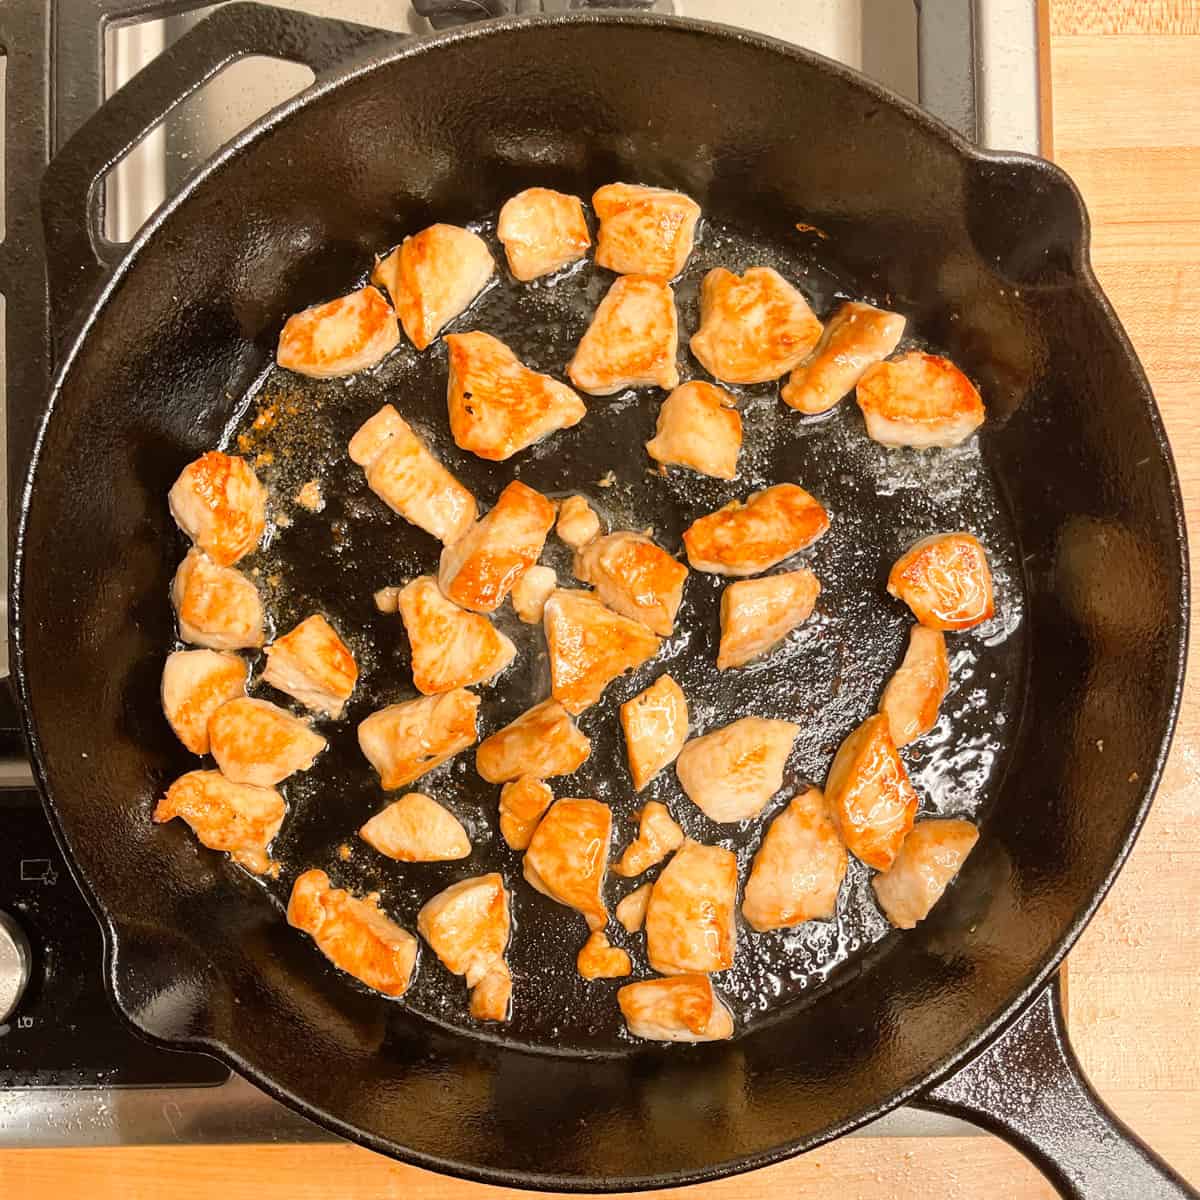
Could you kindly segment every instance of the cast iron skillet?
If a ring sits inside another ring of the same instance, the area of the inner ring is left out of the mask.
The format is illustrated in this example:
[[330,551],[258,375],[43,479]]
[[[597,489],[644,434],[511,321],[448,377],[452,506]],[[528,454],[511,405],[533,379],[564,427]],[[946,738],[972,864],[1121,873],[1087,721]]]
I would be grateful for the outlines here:
[[[1192,1195],[1092,1095],[1064,1038],[1054,972],[1127,856],[1160,775],[1182,690],[1187,604],[1186,544],[1176,476],[1148,383],[1086,263],[1087,217],[1069,180],[1040,160],[977,153],[929,116],[839,66],[789,46],[714,26],[623,14],[493,22],[464,33],[406,42],[282,11],[236,4],[219,12],[145,71],[66,147],[45,176],[44,207],[56,315],[73,315],[25,494],[13,582],[14,658],[35,769],[66,852],[105,929],[112,996],[136,1029],[172,1046],[210,1051],[316,1121],[365,1145],[430,1168],[511,1186],[598,1191],[698,1182],[775,1161],[845,1132],[906,1100],[967,1116],[1010,1138],[1071,1195]],[[156,691],[163,650],[173,636],[165,593],[181,549],[163,499],[181,464],[220,439],[288,313],[346,287],[346,267],[433,219],[470,220],[533,181],[584,193],[615,177],[681,186],[717,217],[776,233],[800,219],[823,229],[845,274],[903,302],[917,330],[978,378],[991,405],[981,455],[1004,494],[1024,603],[1024,691],[1004,773],[992,785],[980,843],[945,903],[913,934],[886,938],[815,994],[721,1046],[586,1053],[568,1036],[557,1053],[462,1032],[356,990],[318,961],[252,881],[146,821],[154,796],[186,764],[163,730]],[[95,232],[95,180],[172,104],[237,55],[258,52],[310,63],[319,82],[218,155],[145,228],[118,268]]]

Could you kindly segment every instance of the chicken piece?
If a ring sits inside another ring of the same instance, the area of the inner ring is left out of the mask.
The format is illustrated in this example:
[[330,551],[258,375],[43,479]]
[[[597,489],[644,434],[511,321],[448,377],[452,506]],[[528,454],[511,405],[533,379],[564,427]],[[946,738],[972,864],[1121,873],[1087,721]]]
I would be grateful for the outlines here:
[[892,741],[886,716],[877,714],[870,717],[846,738],[837,752],[830,770],[825,791],[835,823],[847,848],[864,863],[879,870],[887,870],[895,859],[906,836],[912,828],[918,804],[918,797]]
[[510,664],[516,653],[516,647],[508,637],[496,629],[487,617],[464,610],[444,597],[434,576],[426,575],[413,580],[400,593],[398,606],[411,646],[413,681],[419,692],[429,695],[490,681]]
[[376,365],[399,344],[399,330],[392,305],[375,287],[367,286],[345,296],[309,308],[290,317],[281,331],[276,353],[276,362],[282,368],[307,376],[320,379],[348,376]]
[[402,996],[410,986],[419,944],[414,936],[389,918],[380,908],[377,893],[360,899],[345,890],[332,887],[328,875],[322,870],[310,869],[299,876],[294,883],[287,909],[288,923],[311,936],[321,951],[334,965],[374,990],[393,997]]
[[781,391],[781,398],[791,407],[805,414],[821,414],[831,409],[854,388],[868,368],[884,359],[894,351],[904,333],[906,321],[903,316],[859,302],[846,302],[841,305],[826,325],[821,340],[811,354],[795,368]]
[[722,389],[703,381],[690,381],[675,388],[663,403],[657,419],[656,436],[645,444],[650,457],[661,463],[686,467],[706,475],[727,480],[735,479],[742,440],[742,419],[736,408],[736,398]]
[[785,765],[800,726],[791,722],[753,717],[745,717],[687,743],[680,753],[676,765],[676,773],[688,798],[715,823],[732,823],[756,817],[782,785]]
[[264,615],[260,597],[253,583],[236,569],[214,563],[201,549],[193,548],[180,565],[172,582],[171,597],[176,612],[180,636],[183,641],[216,650],[228,651],[262,646],[264,638]]
[[687,739],[689,719],[686,697],[677,682],[668,674],[664,674],[641,693],[621,705],[620,718],[625,740],[630,771],[636,791],[640,791],[664,768],[675,760]]
[[231,781],[266,788],[272,787],[299,770],[307,770],[327,744],[326,739],[284,709],[266,701],[243,696],[229,701],[216,710],[209,723],[210,750],[220,770]]
[[498,609],[521,574],[537,562],[555,518],[554,505],[540,493],[518,481],[513,481],[504,488],[492,509],[466,531],[458,541],[444,549],[441,556],[438,581],[444,594],[461,607],[486,614]]
[[282,796],[276,790],[232,782],[218,771],[192,771],[177,779],[157,803],[152,818],[155,823],[164,823],[176,817],[182,818],[191,828],[200,842],[210,849],[228,852],[235,862],[256,874],[264,874],[271,866],[267,851],[282,823],[286,810]]
[[185,467],[170,490],[168,498],[171,513],[181,530],[217,564],[230,567],[258,546],[265,527],[267,492],[245,460],[212,450]]
[[663,975],[702,974],[725,970],[733,964],[736,947],[735,909],[738,878],[736,856],[731,850],[686,840],[657,878],[649,900],[645,920],[647,952],[650,968]]
[[661,647],[661,639],[640,622],[614,612],[587,591],[558,588],[545,604],[544,625],[550,662],[553,695],[570,714],[577,715],[599,700],[607,685],[626,671],[635,669],[656,655]]
[[929,629],[945,631],[964,631],[990,619],[994,614],[992,581],[984,547],[976,537],[964,532],[933,534],[916,542],[896,561],[889,574],[887,588],[889,594],[904,601],[921,624]]
[[677,366],[678,332],[674,293],[667,283],[641,275],[625,275],[616,279],[599,305],[566,371],[576,388],[593,395],[610,395],[628,388],[651,386],[672,389],[680,383]]
[[878,710],[886,717],[893,742],[897,748],[903,747],[931,730],[936,723],[940,705],[949,687],[949,665],[943,632],[915,624],[910,630],[908,647],[901,665],[886,684]]
[[856,398],[863,415],[868,436],[887,447],[907,446],[921,448],[955,446],[966,440],[985,421],[985,410],[979,393],[967,377],[948,359],[919,352],[910,352],[895,359],[878,363],[863,374],[856,388]]
[[701,206],[684,194],[656,187],[616,183],[600,187],[593,195],[592,203],[600,223],[595,258],[596,265],[623,275],[645,275],[668,281],[681,272],[693,247],[696,226],[701,214]]
[[399,586],[390,585],[379,589],[373,593],[373,600],[377,611],[383,614],[392,614],[398,612],[399,602],[399,596],[403,588]]
[[960,868],[978,840],[978,830],[969,822],[956,819],[928,819],[916,824],[889,870],[874,877],[872,883],[879,903],[891,923],[900,929],[911,929],[928,915]]
[[578,197],[539,187],[531,187],[510,198],[500,209],[496,235],[504,247],[510,272],[518,281],[527,282],[554,272],[586,255],[591,241],[581,201]]
[[535,564],[524,571],[514,584],[511,592],[513,607],[519,618],[526,624],[540,624],[543,618],[545,602],[558,586],[557,578],[553,569],[549,567]]
[[624,851],[614,870],[617,874],[627,877],[637,876],[662,861],[684,842],[684,832],[673,819],[665,805],[656,801],[649,801],[638,814],[639,824],[638,835]]
[[468,857],[471,852],[471,843],[465,828],[455,816],[435,800],[419,792],[410,792],[394,801],[368,820],[359,830],[359,836],[382,854],[394,860],[405,862],[430,862],[453,861]]
[[248,675],[248,664],[237,655],[209,650],[177,651],[169,655],[164,666],[161,684],[161,697],[164,713],[173,731],[186,748],[194,754],[203,755],[209,752],[208,722],[214,712],[226,702],[244,694]]
[[812,614],[820,589],[820,582],[811,571],[801,569],[753,580],[742,580],[727,585],[721,599],[721,637],[717,661],[719,671],[741,666],[769,651]]
[[476,755],[476,769],[484,780],[491,783],[501,783],[518,779],[525,774],[540,779],[573,774],[590,756],[590,741],[576,726],[562,705],[551,698],[528,710],[511,723],[481,742]]
[[552,805],[534,832],[523,860],[523,875],[530,885],[553,900],[581,912],[592,932],[604,929],[608,918],[602,895],[610,848],[612,821],[611,811],[607,805],[593,799],[561,798]]
[[586,499],[580,495],[572,495],[563,499],[559,505],[556,527],[557,536],[565,543],[574,549],[579,550],[600,535],[601,521]]
[[526,367],[504,343],[484,332],[445,335],[449,358],[447,398],[451,431],[458,446],[486,460],[502,461],[558,430],[577,425],[587,413],[580,396],[564,384]]
[[434,340],[441,329],[467,309],[491,279],[495,265],[485,242],[475,233],[460,227],[444,224],[435,224],[414,235],[405,238],[401,245],[376,262],[371,281],[384,286],[391,297],[405,333],[418,350],[423,350]]
[[600,600],[616,612],[639,621],[660,636],[671,636],[688,572],[686,567],[647,537],[638,533],[623,531],[594,539],[576,553],[574,567],[577,578],[593,585]]
[[477,737],[476,721],[480,698],[472,692],[460,688],[446,693],[393,704],[375,712],[358,726],[358,740],[363,753],[379,774],[383,789],[389,791],[405,787],[474,743]]
[[653,979],[625,985],[618,992],[618,1003],[631,1034],[646,1040],[693,1043],[729,1039],[733,1032],[733,1018],[705,975],[685,975],[664,979]]
[[750,926],[758,932],[791,927],[812,920],[826,920],[835,917],[839,889],[848,867],[847,854],[831,816],[823,793],[815,787],[795,796],[772,821],[755,856],[745,889],[742,912]]
[[689,563],[697,570],[740,577],[761,573],[817,541],[829,528],[829,515],[819,501],[797,485],[782,483],[752,494],[745,503],[734,501],[694,522],[682,535]]
[[361,426],[349,443],[349,457],[364,469],[368,485],[394,512],[448,545],[462,537],[475,521],[477,506],[474,497],[451,473],[437,461],[410,427],[391,405],[385,405]]
[[319,513],[325,509],[325,500],[320,480],[315,477],[307,481],[300,487],[295,496],[295,502],[303,508],[312,513]]
[[532,776],[525,775],[514,781],[507,783],[502,787],[499,805],[499,822],[501,833],[509,847],[515,850],[523,850],[527,848],[538,823],[553,801],[553,792],[544,782]]
[[261,677],[264,682],[293,697],[310,709],[340,719],[346,702],[352,694],[358,678],[358,668],[353,656],[328,620],[322,614],[313,614],[266,648],[267,665]]
[[640,931],[644,924],[646,911],[653,888],[653,883],[644,883],[627,895],[616,905],[615,914],[618,921],[630,934]]
[[511,1012],[512,980],[507,963],[502,961],[477,984],[471,989],[469,1011],[472,1018],[483,1021],[507,1021]]
[[577,955],[577,970],[582,977],[587,980],[605,979],[625,977],[632,973],[632,964],[629,954],[623,949],[612,946],[604,930],[593,931]]

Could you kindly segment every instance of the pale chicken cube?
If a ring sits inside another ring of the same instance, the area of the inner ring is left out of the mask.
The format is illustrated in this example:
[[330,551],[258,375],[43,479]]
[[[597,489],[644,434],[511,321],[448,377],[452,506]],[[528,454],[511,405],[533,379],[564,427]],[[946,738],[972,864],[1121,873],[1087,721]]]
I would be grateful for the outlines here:
[[684,832],[671,816],[666,806],[658,801],[649,801],[638,814],[639,826],[637,836],[625,849],[619,861],[613,868],[617,874],[627,877],[637,876],[662,861],[684,842]]
[[491,681],[512,662],[517,649],[509,638],[495,628],[486,616],[464,610],[443,595],[434,576],[419,576],[400,591],[398,608],[410,642],[414,685],[422,694],[430,695]]
[[573,774],[590,756],[590,741],[576,726],[564,707],[552,698],[530,709],[482,742],[476,753],[476,769],[484,780],[491,783],[504,783],[527,775],[539,779]]
[[618,1003],[630,1033],[637,1037],[651,1041],[694,1043],[729,1039],[734,1032],[733,1018],[706,975],[683,975],[672,978],[647,980],[626,985],[618,990]]
[[485,332],[446,335],[449,363],[447,399],[451,432],[457,445],[485,460],[502,461],[555,432],[578,424],[587,413],[583,402],[570,387],[525,366],[505,344]]
[[726,586],[721,599],[721,636],[717,661],[719,671],[741,666],[765,654],[811,616],[820,592],[820,582],[811,571],[801,569],[758,579],[737,581]]
[[887,718],[890,734],[896,747],[903,747],[931,730],[936,723],[940,706],[949,686],[949,665],[944,634],[918,624],[911,627],[908,646],[902,663],[886,685],[880,702],[879,711]]
[[276,353],[276,363],[283,368],[312,378],[331,378],[351,375],[376,365],[400,343],[395,310],[376,287],[367,286],[345,296],[309,308],[290,317],[281,331]]
[[842,304],[826,324],[822,338],[812,353],[796,367],[781,391],[781,398],[791,407],[803,413],[815,415],[829,411],[856,386],[868,368],[881,361],[894,351],[904,333],[906,321],[903,316],[859,302],[847,302]]
[[585,498],[579,495],[572,495],[563,499],[559,505],[556,527],[555,531],[560,540],[577,550],[581,548],[599,536],[601,529],[600,519]]
[[475,520],[477,509],[475,498],[430,452],[421,440],[391,405],[385,405],[361,426],[349,443],[349,457],[364,469],[368,485],[390,508],[402,517],[448,545],[463,536]]
[[643,534],[624,531],[594,539],[576,553],[574,567],[578,579],[593,586],[599,599],[614,611],[643,623],[653,632],[665,637],[672,634],[688,571],[685,566]]
[[498,609],[521,574],[537,562],[555,518],[554,506],[545,496],[517,480],[506,485],[490,512],[469,528],[457,542],[446,546],[441,555],[438,582],[444,594],[461,607],[480,613],[488,613]]
[[891,866],[913,825],[919,799],[891,738],[886,716],[877,714],[870,717],[846,738],[836,754],[828,776],[825,794],[842,840],[851,853],[867,865],[885,871]]
[[808,921],[832,919],[836,913],[838,894],[848,866],[848,858],[822,791],[813,787],[794,797],[771,823],[754,858],[741,909],[749,925],[758,932],[792,927]]
[[743,821],[757,816],[782,785],[785,765],[800,726],[791,722],[746,716],[712,732],[690,740],[680,752],[676,765],[677,776],[688,798],[714,822],[727,823]]
[[552,805],[534,832],[523,860],[523,877],[535,889],[559,903],[582,913],[591,931],[603,930],[609,917],[602,896],[611,842],[612,816],[608,806],[594,799],[561,798]]
[[215,562],[223,566],[231,566],[258,546],[265,527],[267,492],[245,460],[212,450],[185,467],[170,490],[168,498],[171,513],[181,530]]
[[916,824],[889,870],[876,876],[872,882],[879,903],[891,923],[900,929],[910,929],[927,916],[956,875],[978,840],[978,829],[968,821],[956,819],[927,819]]
[[508,1021],[511,1010],[512,980],[507,963],[501,962],[471,989],[469,1011],[474,1019],[484,1021]]
[[966,376],[948,359],[919,352],[911,352],[895,359],[878,363],[864,373],[856,388],[856,398],[863,415],[868,436],[885,446],[926,448],[955,446],[966,440],[985,421],[985,410],[978,391]]
[[688,838],[672,858],[654,883],[645,918],[647,957],[652,970],[664,975],[706,974],[728,969],[733,964],[736,948],[735,911],[738,879],[736,854],[725,848],[703,845]]
[[979,539],[964,531],[931,535],[914,543],[896,562],[889,573],[887,589],[890,594],[906,603],[920,624],[930,629],[950,632],[968,630],[994,616],[993,586],[985,550]]
[[220,770],[232,781],[262,787],[273,787],[298,771],[308,769],[327,744],[326,739],[311,729],[307,723],[272,703],[248,697],[240,697],[227,702],[215,711],[209,722],[210,750]]
[[287,917],[289,924],[311,936],[319,949],[337,968],[351,975],[371,989],[392,997],[402,996],[410,986],[419,946],[416,938],[388,917],[380,908],[377,894],[373,893],[364,898],[355,897],[349,891],[332,887],[328,876],[323,870],[309,869],[295,880],[288,904]]
[[600,223],[595,258],[597,265],[623,275],[645,275],[668,280],[681,272],[692,250],[696,226],[701,214],[701,207],[685,194],[657,187],[615,183],[600,188],[593,194],[592,203]]
[[470,839],[461,822],[441,804],[422,793],[412,792],[404,795],[370,818],[359,830],[359,836],[382,854],[399,862],[430,862],[453,861],[468,857],[471,852]]
[[558,586],[557,578],[553,569],[547,566],[535,564],[524,571],[513,586],[511,593],[513,607],[521,621],[527,624],[540,624],[543,619],[545,602]]
[[418,350],[424,350],[436,337],[442,328],[465,311],[493,277],[495,265],[485,242],[476,234],[463,228],[446,224],[435,224],[405,239],[402,244],[376,263],[371,280],[385,287],[392,300],[406,335]]
[[680,381],[677,367],[678,325],[674,294],[668,283],[641,275],[623,275],[612,284],[596,311],[566,371],[576,388],[593,395],[610,395],[628,388],[651,386],[672,390]]
[[461,688],[446,693],[393,704],[373,713],[358,726],[358,742],[365,756],[378,773],[384,790],[393,791],[406,786],[473,744],[477,737],[476,721],[480,698],[473,693]]
[[645,883],[636,888],[619,901],[615,909],[616,920],[631,934],[640,931],[644,924],[646,911],[653,888],[653,883]]
[[176,612],[180,636],[183,641],[216,650],[228,651],[262,646],[264,638],[264,616],[261,598],[253,583],[236,569],[214,563],[201,549],[193,548],[180,565],[172,582],[171,597]]
[[664,674],[641,693],[621,705],[620,718],[626,746],[629,766],[635,789],[639,792],[663,769],[675,760],[687,739],[689,719],[686,697],[677,682],[668,674]]
[[535,777],[526,775],[503,785],[499,805],[499,824],[501,833],[509,847],[515,850],[526,850],[538,823],[553,801],[553,794],[549,786]]
[[632,964],[629,954],[623,949],[612,946],[604,930],[596,930],[590,934],[577,956],[577,970],[584,979],[589,980],[626,977],[632,973]]
[[248,664],[237,655],[209,650],[177,651],[168,656],[162,674],[161,697],[164,713],[175,734],[187,749],[197,755],[207,754],[209,750],[208,722],[215,711],[225,703],[244,693],[248,676]]
[[663,403],[658,415],[655,436],[645,444],[651,458],[663,464],[681,466],[715,478],[730,480],[736,477],[738,459],[743,439],[742,420],[736,408],[736,398],[726,391],[704,381],[690,381],[675,388]]
[[266,648],[267,665],[262,675],[262,681],[292,696],[310,709],[338,719],[357,684],[358,670],[354,657],[328,620],[322,614],[313,614]]
[[575,196],[540,187],[531,187],[510,198],[500,209],[497,227],[497,237],[504,247],[510,272],[518,281],[527,282],[552,273],[584,257],[591,243],[581,200]]
[[682,535],[689,562],[696,570],[738,577],[759,574],[811,545],[825,533],[829,526],[829,515],[819,501],[798,485],[783,483],[750,495],[745,503],[733,501],[712,513],[697,519]]
[[204,846],[214,850],[228,852],[234,861],[256,874],[263,874],[271,868],[268,850],[282,823],[286,810],[282,796],[274,789],[235,783],[217,771],[192,771],[177,779],[158,802],[153,813],[153,822],[162,823],[178,817],[187,823]]
[[398,611],[399,601],[399,595],[403,588],[397,585],[389,585],[374,591],[373,596],[373,601],[378,612],[385,614],[393,614]]

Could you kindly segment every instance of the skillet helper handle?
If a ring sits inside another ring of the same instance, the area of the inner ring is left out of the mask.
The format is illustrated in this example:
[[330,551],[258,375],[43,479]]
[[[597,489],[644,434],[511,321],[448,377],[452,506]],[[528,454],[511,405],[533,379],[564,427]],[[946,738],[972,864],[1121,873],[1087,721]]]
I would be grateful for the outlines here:
[[1063,1196],[1073,1200],[1196,1200],[1200,1195],[1140,1140],[1103,1102],[1090,1085],[1068,1039],[1063,1012],[1060,982],[1057,975],[1005,1033],[955,1073],[914,1101],[917,1105],[964,1119],[1004,1138],[1033,1162]]

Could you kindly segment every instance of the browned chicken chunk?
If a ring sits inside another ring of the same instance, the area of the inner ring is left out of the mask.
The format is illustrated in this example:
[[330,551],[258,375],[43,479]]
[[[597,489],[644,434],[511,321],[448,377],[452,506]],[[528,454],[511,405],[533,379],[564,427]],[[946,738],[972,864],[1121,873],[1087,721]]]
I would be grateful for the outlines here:
[[572,495],[563,499],[559,505],[556,529],[557,536],[568,545],[577,550],[581,548],[599,536],[601,529],[601,521],[584,496]]
[[644,883],[620,900],[616,906],[615,913],[618,922],[630,933],[635,933],[642,929],[651,893],[653,889],[653,883]]
[[351,375],[376,365],[399,343],[399,331],[392,306],[375,287],[368,286],[329,302],[311,307],[289,318],[280,335],[275,359],[280,367],[314,378],[330,378]]
[[510,198],[500,210],[496,235],[504,247],[510,272],[519,281],[526,282],[553,273],[585,256],[590,245],[590,236],[579,197],[540,187],[532,187]]
[[209,750],[208,723],[214,712],[226,702],[244,694],[248,675],[248,664],[237,655],[206,650],[177,651],[169,655],[164,666],[161,685],[161,697],[164,712],[175,734],[187,749],[198,755],[208,754]]
[[526,850],[538,823],[553,801],[553,793],[547,784],[527,774],[502,786],[499,808],[499,822],[501,833],[508,845],[515,850]]
[[471,854],[471,844],[465,829],[459,820],[441,804],[422,793],[412,792],[404,795],[370,818],[359,830],[359,836],[385,856],[401,862],[434,862],[460,860]]
[[710,979],[705,975],[682,975],[672,978],[647,980],[626,985],[618,990],[618,1002],[631,1034],[646,1040],[693,1043],[729,1039],[733,1032],[733,1019],[728,1009],[713,989]]
[[635,790],[640,791],[665,767],[675,760],[687,739],[689,719],[686,699],[680,687],[669,674],[664,674],[649,687],[621,706],[620,715]]
[[742,419],[736,408],[736,398],[722,389],[703,381],[690,381],[675,388],[663,403],[657,419],[656,436],[645,444],[650,457],[663,464],[687,467],[709,476],[729,480],[735,478],[742,441]]
[[562,798],[553,804],[533,834],[523,861],[523,875],[530,885],[555,901],[582,913],[591,931],[603,930],[608,918],[602,895],[611,841],[612,816],[608,806],[594,799]]
[[209,723],[210,750],[222,773],[232,781],[262,787],[273,787],[297,771],[308,769],[326,745],[326,740],[302,721],[272,703],[248,697],[239,697],[224,704],[214,713]]
[[623,531],[596,538],[577,552],[574,565],[577,578],[594,586],[598,598],[611,609],[623,615],[640,621],[655,633],[665,637],[672,633],[688,571],[686,567],[647,537],[638,533]]
[[264,639],[264,614],[258,591],[248,578],[233,568],[220,566],[197,548],[193,548],[180,565],[173,580],[171,596],[176,612],[181,639],[192,644],[225,651],[261,646]]
[[315,613],[266,648],[267,666],[261,678],[264,682],[292,696],[310,709],[338,719],[357,684],[358,670],[353,655],[326,618]]
[[904,842],[899,854],[887,872],[876,876],[872,882],[880,905],[892,924],[903,929],[910,929],[927,916],[956,875],[978,839],[978,830],[969,822],[956,819],[928,819],[917,823]]
[[803,569],[752,580],[742,580],[729,584],[721,596],[721,638],[717,661],[719,671],[741,666],[768,652],[811,615],[820,591],[820,583],[812,572]]
[[654,883],[645,918],[648,960],[652,969],[663,975],[719,972],[732,966],[736,948],[735,906],[738,880],[736,855],[727,849],[703,845],[688,838],[672,858]]
[[633,969],[629,954],[623,949],[612,946],[604,930],[596,930],[590,934],[577,956],[577,971],[586,980],[617,978],[628,976]]
[[902,663],[886,685],[880,703],[879,711],[886,717],[893,742],[898,748],[904,746],[931,730],[936,723],[940,705],[949,687],[949,663],[943,633],[918,624],[911,627],[908,647]]
[[930,629],[946,631],[962,631],[976,626],[994,615],[992,580],[984,548],[977,538],[964,531],[932,535],[913,544],[893,565],[888,578],[888,592],[906,603],[920,623]]
[[686,743],[678,758],[675,771],[686,794],[711,820],[721,823],[737,822],[756,817],[782,785],[785,764],[800,727],[791,722],[753,717],[745,717]]
[[624,275],[632,274],[645,275],[667,280],[681,272],[692,249],[696,225],[701,214],[700,206],[684,194],[656,187],[615,183],[600,188],[593,194],[592,203],[600,223],[595,261],[597,265]]
[[662,861],[684,842],[684,832],[673,819],[665,805],[656,801],[649,801],[638,814],[639,825],[637,837],[626,847],[619,861],[613,868],[617,874],[628,877],[637,876]]
[[364,754],[379,774],[383,790],[396,790],[406,786],[474,743],[477,737],[476,724],[479,696],[460,688],[446,693],[390,705],[366,718],[358,727],[358,740]]
[[985,420],[985,411],[979,393],[964,374],[946,358],[918,352],[911,352],[896,359],[881,362],[866,371],[857,385],[856,396],[870,438],[887,446],[908,446],[920,448],[954,446],[966,440]]
[[522,621],[527,624],[540,624],[543,619],[545,602],[558,586],[556,574],[552,568],[540,565],[535,565],[526,569],[518,578],[512,589],[511,595],[514,610]]
[[551,698],[528,710],[512,722],[483,741],[476,754],[476,768],[482,778],[491,783],[503,783],[528,775],[540,779],[573,774],[590,756],[590,741],[576,726],[563,706]]
[[212,450],[186,466],[170,490],[168,500],[172,515],[182,531],[215,562],[223,566],[231,566],[257,547],[265,527],[267,492],[245,460]]

